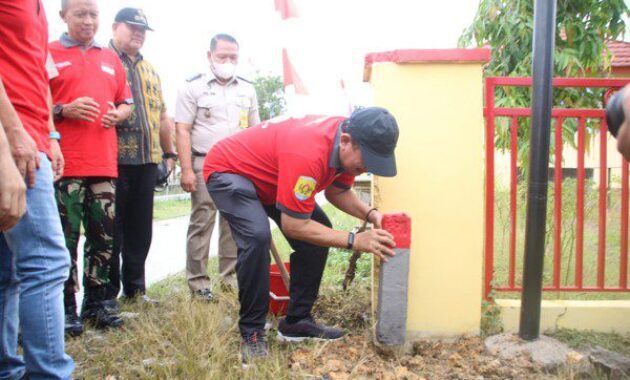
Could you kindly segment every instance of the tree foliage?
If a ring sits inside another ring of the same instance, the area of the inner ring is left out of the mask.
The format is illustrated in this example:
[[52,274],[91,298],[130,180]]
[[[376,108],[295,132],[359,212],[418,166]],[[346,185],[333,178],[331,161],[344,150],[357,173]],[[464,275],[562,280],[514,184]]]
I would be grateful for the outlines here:
[[[628,18],[629,12],[625,0],[557,0],[557,9],[554,61],[554,75],[563,77],[606,76],[610,70],[611,56],[606,47],[606,41],[620,38],[625,30],[624,18]],[[477,13],[472,23],[463,33],[459,41],[460,47],[475,46],[489,46],[492,50],[492,58],[485,70],[486,76],[530,76],[532,63],[534,12],[534,0],[481,0]],[[554,89],[554,107],[569,108],[594,108],[602,106],[603,90],[567,88],[569,89]],[[497,88],[495,103],[496,107],[531,107],[531,90],[527,88]],[[529,119],[519,121],[519,154],[522,163],[529,150]],[[504,150],[509,148],[509,120],[499,119],[497,123],[496,146]],[[564,140],[570,144],[575,145],[576,120],[566,120],[563,125]],[[591,121],[587,126],[590,137],[600,126]]]
[[255,78],[253,83],[257,93],[259,110],[260,116],[262,121],[281,115],[285,110],[284,88],[282,80],[280,76],[270,75],[261,75]]
[[[628,7],[624,0],[558,0],[557,7],[554,66],[555,74],[559,76],[581,76],[609,70],[610,56],[606,49],[606,40],[618,39],[625,31],[624,17],[628,17]],[[487,74],[498,76],[514,75],[518,76],[529,75],[531,71],[533,39],[534,11],[534,0],[481,0],[478,10],[473,22],[464,32],[459,41],[461,46],[480,46],[489,45],[492,49],[492,59],[487,68]]]

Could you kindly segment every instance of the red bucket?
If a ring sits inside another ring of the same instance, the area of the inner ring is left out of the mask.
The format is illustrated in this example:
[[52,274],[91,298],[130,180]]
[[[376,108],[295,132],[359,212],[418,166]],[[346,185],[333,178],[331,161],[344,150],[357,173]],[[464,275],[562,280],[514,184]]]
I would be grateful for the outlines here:
[[[270,294],[269,312],[274,315],[279,316],[286,315],[289,301],[289,293],[285,286],[278,268],[277,264],[271,264],[269,269],[270,271],[270,289],[269,296]],[[290,263],[285,261],[284,266],[290,274]]]

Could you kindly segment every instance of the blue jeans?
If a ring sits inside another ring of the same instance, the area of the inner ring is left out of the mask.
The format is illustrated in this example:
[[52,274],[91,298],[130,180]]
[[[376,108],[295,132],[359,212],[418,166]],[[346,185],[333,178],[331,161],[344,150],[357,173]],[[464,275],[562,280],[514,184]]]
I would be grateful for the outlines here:
[[[41,163],[37,173],[35,186],[27,190],[27,210],[24,216],[16,226],[0,235],[0,379],[19,379],[25,374],[31,379],[69,379],[74,368],[73,360],[64,352],[64,314],[62,292],[64,282],[69,274],[69,255],[66,249],[59,216],[54,196],[51,162],[41,153]],[[22,336],[24,357],[17,355],[17,345],[18,323]]]

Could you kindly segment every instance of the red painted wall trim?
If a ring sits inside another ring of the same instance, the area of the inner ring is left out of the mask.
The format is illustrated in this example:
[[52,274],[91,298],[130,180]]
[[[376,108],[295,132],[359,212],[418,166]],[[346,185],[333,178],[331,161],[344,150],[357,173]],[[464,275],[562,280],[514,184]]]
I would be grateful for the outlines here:
[[492,51],[488,48],[479,48],[477,49],[411,49],[372,53],[367,54],[365,58],[364,75],[364,81],[369,81],[371,74],[371,67],[373,63],[378,62],[409,63],[451,62],[480,62],[485,63],[490,61]]
[[401,249],[409,249],[411,241],[411,219],[407,214],[403,213],[397,214],[384,214],[382,221],[382,227],[393,235],[396,244],[396,248]]

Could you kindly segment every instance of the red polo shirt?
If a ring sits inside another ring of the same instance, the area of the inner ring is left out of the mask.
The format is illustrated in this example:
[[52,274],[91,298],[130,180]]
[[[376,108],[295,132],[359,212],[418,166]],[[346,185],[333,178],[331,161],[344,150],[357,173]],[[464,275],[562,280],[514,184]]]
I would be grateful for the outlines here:
[[50,112],[47,101],[48,91],[48,77],[45,67],[47,52],[48,26],[43,6],[39,0],[25,0],[21,1],[7,0],[0,0],[0,76],[10,100],[27,132],[35,141],[39,150],[49,155],[49,130],[48,123]]
[[59,72],[58,76],[50,80],[54,104],[67,104],[80,97],[91,97],[99,104],[101,115],[92,123],[80,120],[65,119],[55,124],[61,135],[60,146],[65,159],[64,177],[84,177],[88,176],[105,177],[117,177],[118,147],[116,128],[105,128],[102,123],[102,116],[108,112],[108,101],[117,105],[124,102],[132,103],[132,96],[126,81],[126,74],[118,55],[110,49],[95,45],[85,50],[69,41],[67,35],[63,35],[61,41],[52,42],[48,47]]
[[354,183],[354,176],[341,172],[338,157],[339,125],[346,118],[340,117],[308,116],[302,118],[294,118],[273,122],[266,122],[242,131],[215,144],[206,157],[204,165],[204,177],[206,181],[215,172],[239,174],[249,179],[254,185],[261,203],[267,205],[275,204],[280,211],[297,218],[309,218],[315,206],[314,195],[334,183],[337,187],[348,188]]

